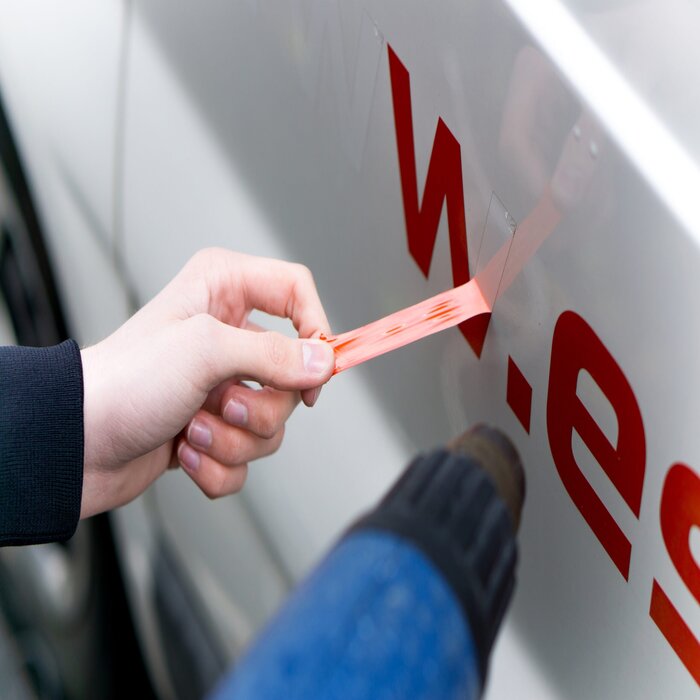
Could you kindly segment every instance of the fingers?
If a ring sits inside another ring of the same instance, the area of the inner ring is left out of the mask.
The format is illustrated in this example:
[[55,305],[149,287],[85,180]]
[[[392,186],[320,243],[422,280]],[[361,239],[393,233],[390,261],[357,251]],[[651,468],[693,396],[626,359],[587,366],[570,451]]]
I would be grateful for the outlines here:
[[269,416],[264,415],[259,406],[261,402],[249,401],[253,411],[247,422],[269,437],[264,437],[243,428],[232,426],[221,418],[201,410],[190,423],[186,432],[186,439],[181,440],[177,453],[179,463],[205,494],[213,498],[236,492],[244,485],[248,462],[277,452],[284,435],[284,421],[293,408],[290,401],[290,394],[286,392],[274,392],[276,404],[267,409]]
[[248,472],[248,465],[243,463],[232,466],[227,466],[218,462],[206,454],[200,453],[182,439],[178,449],[178,460],[185,471],[203,492],[207,496],[212,499],[236,493],[243,488]]
[[298,392],[279,391],[268,387],[258,390],[242,385],[232,385],[222,394],[219,412],[225,424],[244,429],[261,438],[269,440],[278,434],[298,403],[300,398]]
[[270,437],[261,437],[247,430],[230,426],[220,418],[200,411],[190,424],[186,437],[189,444],[200,452],[208,455],[218,462],[228,466],[232,466],[251,461],[271,454],[277,451],[282,441],[284,433],[283,425]]
[[281,391],[268,387],[259,390],[233,382],[223,382],[212,391],[204,405],[184,431],[185,438],[178,445],[176,466],[180,464],[208,497],[214,498],[237,492],[242,488],[247,472],[247,462],[273,453],[280,447],[284,433],[284,426],[300,399],[299,392]]
[[[314,406],[321,392],[321,386],[310,389],[301,390],[301,398],[304,404],[309,407]],[[265,332],[266,329],[252,322],[248,321],[245,328],[258,332]]]
[[330,328],[310,270],[302,265],[271,259],[249,257],[242,269],[242,280],[245,297],[250,308],[255,308],[277,316],[290,318],[301,337],[309,337],[319,333],[329,333]]
[[273,259],[250,256],[223,249],[206,249],[198,252],[188,263],[181,273],[182,281],[187,287],[194,286],[197,290],[193,305],[194,313],[204,312],[238,326],[242,321],[236,300],[242,295],[244,305],[247,311],[257,309],[279,317],[290,318],[301,337],[311,337],[316,334],[329,332],[329,325],[311,273],[305,266]]
[[334,368],[335,358],[332,348],[324,341],[309,339],[293,339],[274,332],[256,332],[233,327],[219,321],[208,315],[201,314],[187,320],[192,347],[196,347],[203,361],[199,363],[208,392],[223,381],[233,378],[254,380],[264,385],[285,390],[304,390],[319,387],[331,377]]
[[221,408],[224,395],[233,387],[240,385],[237,379],[228,379],[219,384],[210,391],[202,407],[203,410],[215,414],[221,414]]
[[248,462],[273,453],[278,449],[283,439],[285,422],[299,401],[298,392],[280,391],[266,387],[259,391],[242,385],[230,384],[222,388],[218,387],[220,404],[216,408],[217,415],[205,410],[200,410],[189,424],[179,445],[177,453],[178,461],[182,467],[208,497],[214,498],[234,493],[241,489],[245,480]]

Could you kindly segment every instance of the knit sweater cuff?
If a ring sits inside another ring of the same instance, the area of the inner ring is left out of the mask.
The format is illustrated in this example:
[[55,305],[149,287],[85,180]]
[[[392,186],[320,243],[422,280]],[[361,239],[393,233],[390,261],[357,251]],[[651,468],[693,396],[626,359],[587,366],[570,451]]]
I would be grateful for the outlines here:
[[69,340],[57,346],[46,348],[0,347],[0,545],[32,544],[69,539],[76,529],[80,514],[83,473],[83,378],[80,352],[76,342]]

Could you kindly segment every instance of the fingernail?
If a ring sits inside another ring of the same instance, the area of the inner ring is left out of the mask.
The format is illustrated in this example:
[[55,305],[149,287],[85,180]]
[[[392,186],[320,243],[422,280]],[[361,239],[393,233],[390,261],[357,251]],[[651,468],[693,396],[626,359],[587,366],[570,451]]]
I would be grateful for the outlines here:
[[199,453],[186,443],[183,443],[178,452],[179,461],[183,468],[189,471],[194,472],[198,471],[200,464],[200,457]]
[[248,420],[248,408],[238,400],[230,399],[226,405],[223,412],[223,419],[228,423],[235,426],[243,426],[247,424]]
[[318,399],[321,392],[321,387],[317,387],[313,392],[310,398],[309,403],[309,407],[310,407],[314,406]]
[[188,442],[196,447],[207,448],[211,446],[213,439],[212,433],[208,426],[201,422],[194,419],[190,425],[187,437]]
[[332,349],[326,343],[318,342],[314,343],[308,342],[304,342],[302,348],[303,360],[304,368],[308,373],[321,375],[326,373],[334,365],[334,354]]

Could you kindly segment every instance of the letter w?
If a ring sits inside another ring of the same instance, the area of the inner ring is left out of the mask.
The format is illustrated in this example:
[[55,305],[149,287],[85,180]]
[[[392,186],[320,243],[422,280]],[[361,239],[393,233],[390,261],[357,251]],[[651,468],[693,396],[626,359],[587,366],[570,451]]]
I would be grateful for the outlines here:
[[[388,44],[388,52],[398,156],[409,251],[424,275],[428,277],[444,201],[446,201],[453,279],[455,287],[470,280],[466,232],[466,221],[460,144],[440,117],[438,121],[421,204],[419,204],[409,72]],[[480,356],[488,325],[489,315],[461,323],[459,328],[478,356]]]

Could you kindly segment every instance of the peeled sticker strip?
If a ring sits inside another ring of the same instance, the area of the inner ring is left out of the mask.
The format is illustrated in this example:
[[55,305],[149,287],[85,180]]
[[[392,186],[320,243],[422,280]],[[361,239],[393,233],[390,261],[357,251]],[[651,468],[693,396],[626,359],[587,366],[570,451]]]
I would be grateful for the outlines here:
[[[531,213],[469,282],[354,330],[330,337],[321,336],[334,348],[336,360],[334,374],[453,326],[480,315],[491,313],[497,297],[510,286],[529,259],[560,222],[561,216],[548,189]],[[487,234],[488,228],[482,237],[482,247]]]
[[465,284],[395,313],[355,330],[326,339],[334,349],[336,360],[334,374],[425,337],[456,325],[468,319],[481,314],[490,312],[491,308],[484,296],[476,278]]

